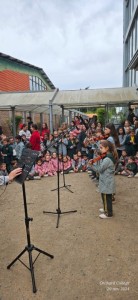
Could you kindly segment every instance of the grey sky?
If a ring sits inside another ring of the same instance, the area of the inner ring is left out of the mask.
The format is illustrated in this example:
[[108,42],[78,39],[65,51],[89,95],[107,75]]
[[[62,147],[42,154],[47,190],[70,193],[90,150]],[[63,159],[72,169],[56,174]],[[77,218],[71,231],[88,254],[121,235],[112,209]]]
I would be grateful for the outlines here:
[[117,87],[122,86],[122,65],[123,43],[123,0],[41,0],[0,0],[0,37],[1,43],[0,52],[4,53],[42,68],[50,78],[54,85],[60,89],[78,89],[90,86],[90,88],[111,87]]

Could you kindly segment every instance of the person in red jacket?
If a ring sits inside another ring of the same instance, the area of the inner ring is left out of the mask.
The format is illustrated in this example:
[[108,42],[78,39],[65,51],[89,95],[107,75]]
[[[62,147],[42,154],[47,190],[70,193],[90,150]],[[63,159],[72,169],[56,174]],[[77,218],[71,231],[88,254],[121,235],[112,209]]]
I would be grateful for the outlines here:
[[47,134],[49,138],[50,131],[47,125],[47,123],[43,123],[42,125],[41,134],[41,138],[43,142],[45,134]]
[[40,151],[40,135],[37,129],[37,125],[36,124],[32,124],[31,126],[31,130],[32,134],[30,138],[30,143],[32,147],[32,150]]

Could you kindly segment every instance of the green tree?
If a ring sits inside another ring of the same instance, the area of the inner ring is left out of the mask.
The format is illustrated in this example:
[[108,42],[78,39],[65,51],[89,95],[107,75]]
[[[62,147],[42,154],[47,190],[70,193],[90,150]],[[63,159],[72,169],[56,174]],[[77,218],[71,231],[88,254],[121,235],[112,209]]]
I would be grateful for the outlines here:
[[102,123],[103,127],[105,124],[105,114],[106,112],[104,108],[97,108],[96,113],[97,113],[97,117],[98,121]]
[[[18,115],[15,116],[15,120],[16,134],[18,129],[20,122],[21,124],[22,118],[22,116]],[[13,134],[13,118],[11,118],[10,120],[9,118],[8,124],[11,131]]]

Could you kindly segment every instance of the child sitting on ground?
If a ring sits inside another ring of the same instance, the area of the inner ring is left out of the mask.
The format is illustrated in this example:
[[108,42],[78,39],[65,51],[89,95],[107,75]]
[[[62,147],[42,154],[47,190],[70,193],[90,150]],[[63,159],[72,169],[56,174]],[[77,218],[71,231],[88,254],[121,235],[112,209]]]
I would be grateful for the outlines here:
[[43,177],[44,175],[43,163],[41,158],[38,158],[38,159],[35,165],[35,171],[38,176]]
[[56,173],[58,169],[58,162],[57,153],[55,152],[53,152],[51,156],[51,161],[53,165],[53,167],[55,171]]
[[82,161],[82,155],[81,151],[77,151],[77,155],[80,162]]
[[43,168],[44,172],[45,175],[50,176],[56,175],[56,171],[55,171],[52,163],[50,154],[48,153],[46,153],[45,156],[45,160],[43,164]]
[[57,171],[62,172],[63,170],[63,158],[62,154],[59,154],[58,157],[58,166],[59,170]]
[[72,164],[72,168],[75,173],[81,172],[80,171],[82,168],[82,164],[79,159],[77,154],[75,154],[73,155]]
[[129,158],[127,155],[127,154],[126,150],[122,150],[122,154],[119,159],[116,166],[115,175],[120,174],[121,174],[121,173],[125,168],[128,162],[128,158]]
[[17,159],[13,159],[11,162],[11,170],[12,170],[18,167],[18,160]]
[[137,165],[135,161],[135,157],[131,156],[128,158],[128,162],[125,168],[121,173],[121,175],[124,175],[130,177],[134,177],[136,175],[137,171]]
[[137,165],[138,168],[138,152],[137,150],[135,157],[135,161]]
[[[71,160],[69,160],[67,156],[63,156],[63,168],[64,174],[68,174],[72,169],[72,165]],[[63,172],[60,173],[63,174]]]
[[0,176],[8,176],[8,173],[6,167],[6,163],[0,163]]
[[88,159],[87,154],[83,153],[85,154],[82,154],[82,163],[81,161],[82,165],[82,171],[85,172],[86,172],[88,165]]
[[137,165],[137,172],[135,176],[136,177],[138,177],[138,152],[137,150],[135,157],[135,161]]
[[35,169],[35,165],[33,165],[26,179],[27,181],[30,180],[40,180],[41,178],[41,176],[39,176],[39,172],[38,174]]
[[88,158],[86,152],[84,152],[78,151],[77,154],[79,161],[79,162],[81,165],[81,169],[84,173],[87,169],[88,163]]

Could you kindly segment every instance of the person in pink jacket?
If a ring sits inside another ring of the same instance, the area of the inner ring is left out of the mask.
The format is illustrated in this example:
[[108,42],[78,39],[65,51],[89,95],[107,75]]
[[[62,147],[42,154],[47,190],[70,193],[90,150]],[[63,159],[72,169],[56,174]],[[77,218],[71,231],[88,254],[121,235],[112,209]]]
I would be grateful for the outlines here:
[[57,153],[55,152],[53,152],[51,157],[51,161],[53,165],[53,167],[56,173],[58,170],[58,162]]
[[63,168],[64,174],[68,174],[69,172],[73,170],[72,167],[72,163],[70,159],[66,156],[63,156]]
[[45,175],[50,176],[56,175],[56,171],[55,171],[52,163],[50,154],[48,153],[46,153],[45,158],[45,162],[43,164],[43,170]]
[[44,170],[43,166],[43,162],[42,162],[41,158],[39,158],[36,163],[35,166],[35,172],[38,173],[38,176],[43,177],[45,173]]

